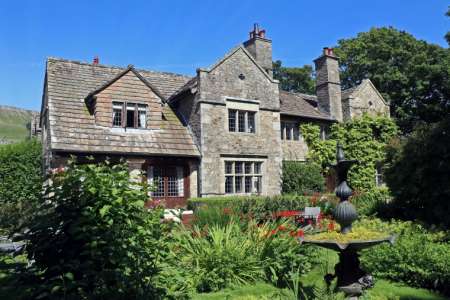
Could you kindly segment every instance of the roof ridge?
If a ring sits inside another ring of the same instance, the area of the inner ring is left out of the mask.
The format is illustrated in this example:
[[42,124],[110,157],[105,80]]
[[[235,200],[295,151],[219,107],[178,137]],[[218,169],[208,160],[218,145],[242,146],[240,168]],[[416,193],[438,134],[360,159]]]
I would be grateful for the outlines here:
[[[103,64],[98,64],[94,65],[94,64],[89,62],[77,60],[72,60],[58,57],[54,57],[51,56],[47,57],[47,61],[51,61],[64,62],[88,66],[105,68],[112,69],[123,70],[127,69],[130,64],[126,66],[109,65]],[[135,68],[136,71],[163,74],[180,77],[188,78],[192,78],[192,76],[171,72],[161,71],[151,70],[149,69]]]
[[291,94],[297,96],[303,96],[314,97],[316,98],[317,96],[315,95],[303,93],[298,92],[288,91],[280,89],[281,92],[283,92]]

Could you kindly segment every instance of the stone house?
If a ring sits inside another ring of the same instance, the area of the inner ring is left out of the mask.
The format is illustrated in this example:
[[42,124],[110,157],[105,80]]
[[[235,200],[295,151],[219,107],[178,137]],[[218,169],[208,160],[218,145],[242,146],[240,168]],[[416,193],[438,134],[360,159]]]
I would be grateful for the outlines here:
[[132,170],[143,171],[147,179],[155,184],[154,199],[164,199],[169,207],[183,205],[187,198],[234,194],[252,194],[275,195],[281,192],[282,160],[305,161],[308,149],[299,132],[299,123],[312,122],[320,124],[325,138],[326,128],[334,122],[342,122],[366,112],[374,114],[389,114],[389,106],[369,80],[365,80],[358,87],[341,91],[337,57],[331,48],[324,48],[323,54],[315,60],[317,79],[317,96],[281,91],[277,82],[272,75],[272,41],[265,36],[265,31],[255,27],[247,41],[233,49],[209,68],[198,68],[195,77],[138,69],[130,65],[126,68],[101,65],[96,58],[92,64],[49,57],[47,61],[41,112],[41,121],[45,168],[50,169],[64,166],[71,155],[76,155],[81,163],[90,155],[100,161],[106,158],[115,161],[124,158]]

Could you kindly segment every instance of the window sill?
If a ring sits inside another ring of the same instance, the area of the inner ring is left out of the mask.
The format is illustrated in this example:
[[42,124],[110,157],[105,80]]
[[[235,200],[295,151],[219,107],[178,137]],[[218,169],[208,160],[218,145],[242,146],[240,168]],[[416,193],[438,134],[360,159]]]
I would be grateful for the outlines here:
[[234,135],[238,135],[253,136],[257,136],[257,135],[256,131],[255,133],[243,132],[239,132],[229,131],[227,132]]
[[127,133],[138,134],[147,133],[158,130],[158,129],[140,128],[128,128],[116,127],[112,127],[110,128],[111,132],[122,133]]

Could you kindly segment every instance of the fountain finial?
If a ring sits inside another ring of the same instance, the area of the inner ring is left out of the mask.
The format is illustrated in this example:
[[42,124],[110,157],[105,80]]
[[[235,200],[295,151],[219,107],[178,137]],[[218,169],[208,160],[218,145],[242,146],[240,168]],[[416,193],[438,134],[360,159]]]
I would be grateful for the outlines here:
[[340,199],[340,203],[336,207],[334,213],[334,217],[336,221],[340,224],[342,233],[345,234],[351,231],[352,223],[358,217],[355,207],[347,200],[352,194],[352,190],[347,183],[347,178],[348,172],[350,168],[353,164],[357,162],[356,160],[346,160],[342,145],[338,141],[336,148],[336,154],[337,164],[334,166],[336,170],[338,179],[338,185],[336,188],[336,194]]
[[337,162],[342,161],[344,161],[345,160],[345,156],[343,150],[342,144],[339,141],[337,144],[336,156]]

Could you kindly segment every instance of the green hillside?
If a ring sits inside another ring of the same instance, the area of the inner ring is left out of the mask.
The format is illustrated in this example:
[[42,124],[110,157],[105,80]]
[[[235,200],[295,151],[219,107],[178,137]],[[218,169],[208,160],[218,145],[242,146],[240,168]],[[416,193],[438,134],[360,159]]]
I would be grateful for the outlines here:
[[6,142],[17,142],[22,140],[29,136],[29,132],[27,126],[31,119],[34,112],[33,111],[21,109],[13,107],[5,106],[0,106],[0,144]]

